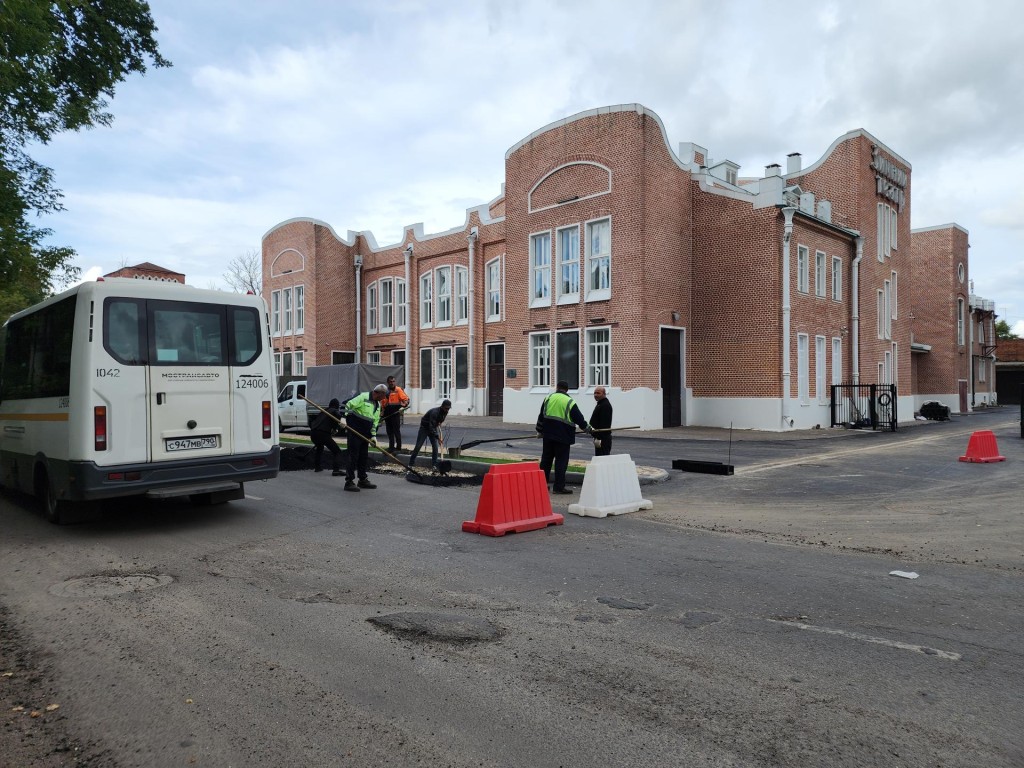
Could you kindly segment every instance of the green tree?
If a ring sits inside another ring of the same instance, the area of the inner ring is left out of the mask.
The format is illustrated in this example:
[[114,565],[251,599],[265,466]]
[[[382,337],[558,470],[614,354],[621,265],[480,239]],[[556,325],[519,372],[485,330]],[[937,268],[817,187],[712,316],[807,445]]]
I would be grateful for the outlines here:
[[32,223],[33,216],[62,210],[60,191],[54,187],[52,170],[34,161],[25,150],[29,144],[49,142],[56,133],[111,123],[112,117],[105,109],[116,85],[133,73],[145,73],[147,62],[156,67],[171,66],[159,53],[154,36],[156,30],[147,1],[137,0],[0,0],[0,319],[47,296],[77,278],[80,271],[70,263],[75,253],[71,248],[43,244],[53,232]]
[[995,334],[997,339],[1015,339],[1019,338],[1017,334],[1014,333],[1008,323],[1004,318],[995,322]]

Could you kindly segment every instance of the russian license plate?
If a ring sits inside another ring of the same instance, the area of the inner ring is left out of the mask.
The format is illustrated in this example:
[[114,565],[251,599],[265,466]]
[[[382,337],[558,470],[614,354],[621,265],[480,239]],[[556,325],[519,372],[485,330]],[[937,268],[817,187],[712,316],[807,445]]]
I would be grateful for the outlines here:
[[165,448],[167,452],[213,448],[217,448],[219,444],[219,438],[215,435],[208,436],[181,438],[165,439]]

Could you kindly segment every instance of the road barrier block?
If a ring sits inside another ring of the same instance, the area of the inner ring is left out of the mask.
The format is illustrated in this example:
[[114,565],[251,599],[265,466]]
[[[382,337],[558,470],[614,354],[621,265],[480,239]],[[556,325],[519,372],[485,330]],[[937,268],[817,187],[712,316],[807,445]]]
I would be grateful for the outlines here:
[[491,536],[501,536],[510,532],[524,532],[564,523],[564,518],[561,514],[553,513],[545,477],[537,462],[525,462],[512,464],[493,465],[485,476],[478,503],[475,520],[462,522],[462,531]]
[[587,468],[582,486],[579,503],[568,504],[568,513],[584,516],[603,517],[653,508],[653,502],[642,498],[635,464],[627,453],[603,456],[595,456]]
[[970,438],[965,456],[958,457],[960,462],[987,463],[1005,461],[1005,457],[999,455],[996,438],[993,431],[986,430],[982,431],[975,431]]

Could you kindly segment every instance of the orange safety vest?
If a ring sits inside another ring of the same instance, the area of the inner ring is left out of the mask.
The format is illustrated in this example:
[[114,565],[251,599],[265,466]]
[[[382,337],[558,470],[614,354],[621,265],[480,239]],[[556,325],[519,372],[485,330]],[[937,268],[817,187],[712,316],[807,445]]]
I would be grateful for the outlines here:
[[403,406],[410,401],[409,399],[401,387],[396,385],[395,389],[393,391],[389,390],[389,393],[384,403],[388,405],[394,405]]

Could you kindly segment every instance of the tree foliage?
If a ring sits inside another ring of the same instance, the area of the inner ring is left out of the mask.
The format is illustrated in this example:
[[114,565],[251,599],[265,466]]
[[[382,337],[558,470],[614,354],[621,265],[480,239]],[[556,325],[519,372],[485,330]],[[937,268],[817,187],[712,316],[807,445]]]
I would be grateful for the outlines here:
[[251,292],[257,296],[262,294],[262,256],[260,250],[252,249],[236,257],[229,262],[228,271],[222,276],[226,283],[235,291],[239,293]]
[[143,0],[0,0],[0,313],[2,317],[39,300],[77,278],[78,269],[72,265],[73,249],[45,244],[52,231],[32,224],[32,217],[61,210],[61,192],[54,187],[52,171],[31,159],[25,148],[33,143],[46,144],[57,133],[98,125],[109,125],[113,117],[105,110],[116,85],[133,73],[145,73],[148,63],[158,68],[171,65],[158,52],[149,5]]
[[997,339],[1015,339],[1020,338],[1013,331],[1005,319],[996,320],[995,327],[995,334]]

